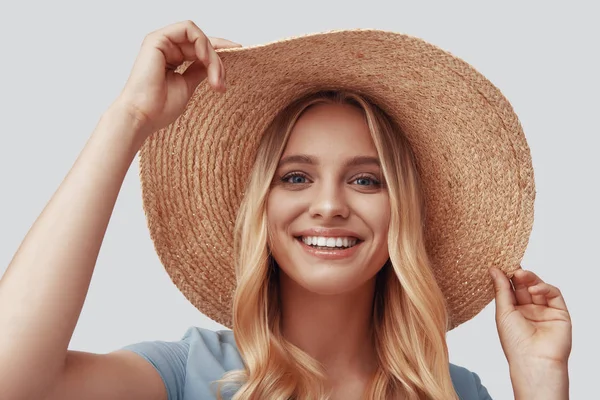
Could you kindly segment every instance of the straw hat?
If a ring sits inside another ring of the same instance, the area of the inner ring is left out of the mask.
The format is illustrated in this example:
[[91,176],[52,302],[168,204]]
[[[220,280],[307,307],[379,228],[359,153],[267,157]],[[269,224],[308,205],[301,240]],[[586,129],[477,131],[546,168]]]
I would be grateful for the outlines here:
[[478,314],[495,296],[487,271],[490,266],[496,266],[510,275],[520,266],[532,227],[535,192],[533,170],[529,148],[520,123],[510,104],[497,88],[466,62],[421,39],[398,33],[366,29],[332,31],[289,38],[264,45],[218,51],[227,71],[228,91],[224,94],[216,93],[204,81],[196,90],[183,113],[174,123],[147,139],[140,152],[140,173],[144,207],[151,236],[160,259],[174,283],[192,304],[211,319],[230,328],[232,296],[236,283],[233,264],[233,229],[236,215],[263,131],[276,114],[296,97],[323,88],[349,89],[366,96],[383,108],[402,128],[412,145],[423,182],[427,208],[426,239],[436,278],[447,300],[452,329]]

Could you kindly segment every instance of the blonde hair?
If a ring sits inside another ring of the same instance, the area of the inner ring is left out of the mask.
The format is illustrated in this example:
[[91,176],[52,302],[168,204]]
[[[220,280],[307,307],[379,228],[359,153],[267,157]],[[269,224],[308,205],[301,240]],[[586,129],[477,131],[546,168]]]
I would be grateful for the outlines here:
[[228,372],[219,382],[219,393],[224,385],[233,384],[236,390],[233,400],[267,399],[274,400],[303,399],[327,399],[326,374],[317,361],[285,339],[281,333],[277,281],[268,247],[269,235],[266,214],[266,203],[271,182],[293,126],[306,109],[315,104],[350,104],[363,111],[381,162],[391,205],[391,217],[388,236],[389,259],[378,274],[373,313],[373,340],[378,364],[363,399],[417,399],[458,400],[450,377],[448,351],[445,338],[448,322],[445,300],[432,272],[424,243],[424,206],[416,163],[409,143],[399,127],[377,106],[360,95],[346,91],[332,90],[312,93],[294,101],[273,120],[262,139],[236,222],[234,244],[237,284],[233,302],[233,329],[237,345],[245,365],[245,370]]

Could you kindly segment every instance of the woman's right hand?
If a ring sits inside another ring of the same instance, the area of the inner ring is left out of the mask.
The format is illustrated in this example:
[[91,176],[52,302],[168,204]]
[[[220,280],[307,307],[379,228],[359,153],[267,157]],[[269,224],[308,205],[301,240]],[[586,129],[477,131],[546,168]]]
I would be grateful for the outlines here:
[[[198,84],[208,77],[208,82],[213,89],[221,92],[225,92],[225,69],[215,49],[235,47],[241,47],[241,45],[222,38],[208,38],[197,25],[190,21],[185,21],[170,25],[146,35],[129,77],[121,93],[113,106],[121,107],[136,120],[137,125],[140,129],[136,133],[136,141],[141,144],[149,135],[173,122],[183,111]],[[185,61],[194,61],[183,74],[175,73],[175,69]]]

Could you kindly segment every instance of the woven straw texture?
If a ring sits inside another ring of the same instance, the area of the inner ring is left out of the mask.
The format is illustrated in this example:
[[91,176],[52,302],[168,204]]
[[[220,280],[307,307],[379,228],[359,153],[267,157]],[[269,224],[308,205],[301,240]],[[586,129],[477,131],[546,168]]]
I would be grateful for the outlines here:
[[349,89],[367,96],[385,110],[402,128],[413,146],[424,185],[427,210],[426,241],[436,277],[447,300],[452,329],[477,315],[495,296],[486,270],[493,265],[511,275],[520,265],[532,230],[535,189],[530,151],[517,116],[509,103],[497,88],[466,62],[441,49],[418,38],[398,33],[366,29],[332,31],[295,37],[255,47],[218,50],[227,71],[228,90],[225,94],[215,93],[204,81],[197,89],[184,112],[172,125],[148,137],[140,152],[140,174],[144,208],[151,237],[160,260],[173,281],[191,303],[210,318],[231,328],[231,307],[235,281],[232,250],[234,222],[262,132],[277,113],[297,96],[320,89]]

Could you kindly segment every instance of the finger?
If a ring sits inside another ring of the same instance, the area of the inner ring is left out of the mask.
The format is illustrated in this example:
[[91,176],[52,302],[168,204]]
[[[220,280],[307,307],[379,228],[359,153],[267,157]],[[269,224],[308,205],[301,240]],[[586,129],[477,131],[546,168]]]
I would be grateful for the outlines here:
[[[208,71],[206,70],[205,63],[199,62],[196,50],[196,45],[192,43],[188,43],[176,44],[165,38],[165,43],[161,46],[161,50],[165,56],[165,59],[169,61],[166,66],[167,69],[174,70],[184,62],[182,61],[195,61],[191,65],[187,67],[182,75],[183,75],[185,79],[191,94],[202,80],[206,79]],[[213,84],[216,89],[222,90],[221,85],[216,86]],[[221,66],[221,62],[219,59],[219,63]]]
[[[149,35],[151,37],[157,37],[159,41],[162,37],[177,45],[189,60],[191,54],[188,52],[190,43],[194,49],[197,60],[201,62],[206,69],[209,82],[212,86],[218,89],[220,85],[219,78],[221,71],[220,61],[209,40],[204,33],[196,24],[191,21],[182,21],[168,26]],[[168,59],[166,63],[176,63],[179,59]]]
[[[188,87],[188,92],[190,97],[200,82],[207,78],[207,71],[203,63],[198,61],[194,44],[189,43],[177,45],[167,40],[170,44],[165,46],[166,52],[170,52],[166,58],[170,60],[174,60],[173,63],[167,63],[166,68],[174,71],[185,61],[195,61],[190,65],[188,66],[182,74]],[[216,89],[220,91],[224,91],[220,84]],[[222,66],[222,62],[219,59],[219,62]]]
[[231,48],[242,47],[242,45],[238,43],[222,38],[214,37],[213,37],[209,37],[209,40],[214,49]]
[[[147,35],[146,40],[158,43],[163,46],[160,50],[167,51],[168,55],[176,55],[183,52],[186,60],[192,61],[198,59],[208,62],[208,57],[198,57],[195,48],[197,41],[209,41],[203,33],[191,20],[170,25]],[[175,62],[179,60],[169,58],[167,62]]]
[[532,295],[537,296],[543,296],[546,300],[548,306],[554,308],[561,310],[568,311],[565,301],[559,289],[556,287],[547,283],[542,282],[528,288],[529,291]]
[[547,305],[545,297],[541,296],[533,296],[528,290],[529,287],[543,282],[535,273],[527,270],[520,269],[516,271],[511,280],[514,287],[517,304],[522,305],[530,304]]
[[[233,48],[239,48],[243,46],[240,44],[226,39],[214,37],[209,37],[209,40],[214,50],[220,49]],[[225,86],[226,78],[226,70],[224,66],[221,58],[219,56],[219,60],[221,65],[221,76],[223,84]]]
[[[545,296],[538,295],[536,294],[532,294],[532,298],[533,304],[539,305],[546,306],[548,305],[547,300]],[[545,282],[537,275],[531,271],[526,270],[527,273],[533,275],[535,284],[541,283]]]
[[[175,43],[169,40],[165,37],[168,42],[167,48],[172,52],[172,56],[175,57],[179,56],[181,58],[181,62],[186,61],[198,61],[198,56],[196,50],[196,43]],[[178,58],[176,61],[180,60]]]
[[501,320],[503,315],[505,315],[515,310],[516,300],[512,287],[508,278],[503,272],[496,268],[492,267],[489,271],[492,277],[495,293],[496,315],[496,320]]
[[196,46],[195,46],[198,57],[206,67],[207,71],[207,76],[210,84],[216,89],[220,89],[224,81],[222,81],[223,69],[221,63],[220,58],[212,46],[208,38],[204,37],[205,38],[200,38],[195,42]]
[[222,61],[219,56],[216,52],[214,48],[210,44],[208,45],[211,59],[211,67],[214,63],[214,67],[216,71],[216,81],[213,82],[215,87],[223,91],[225,90],[225,70]]
[[162,43],[156,47],[164,54],[167,69],[174,70],[186,60],[191,61],[196,59],[194,47],[192,44],[176,44],[172,42],[166,37],[161,37]]

